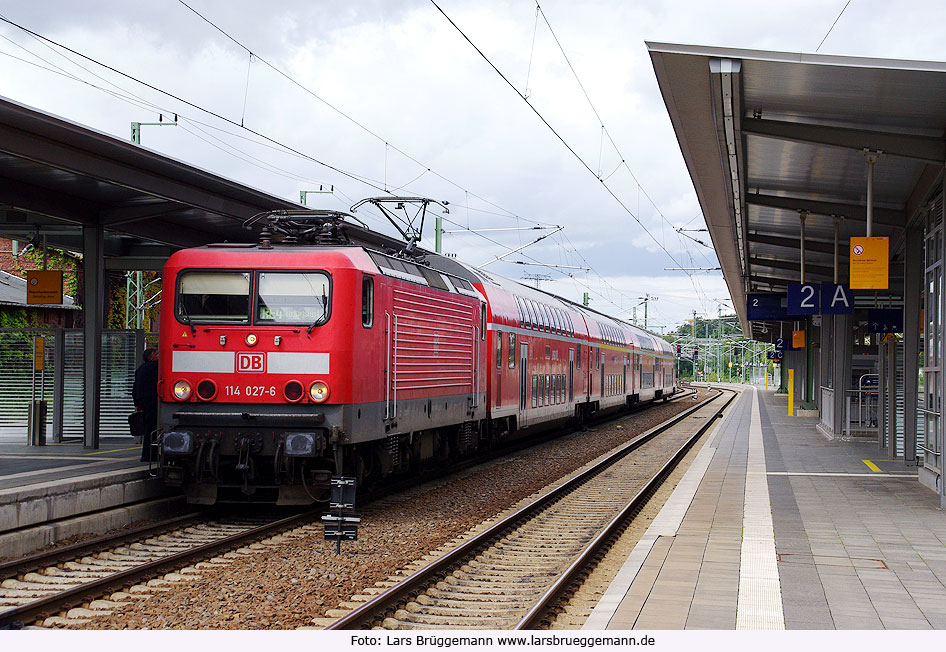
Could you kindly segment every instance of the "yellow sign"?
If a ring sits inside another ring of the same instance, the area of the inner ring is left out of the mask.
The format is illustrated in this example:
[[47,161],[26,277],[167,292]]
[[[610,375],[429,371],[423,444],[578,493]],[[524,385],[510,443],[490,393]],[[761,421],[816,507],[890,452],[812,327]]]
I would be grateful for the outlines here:
[[45,338],[42,336],[36,336],[34,339],[34,369],[37,371],[44,371],[44,360]]
[[805,348],[805,330],[792,330],[792,348]]
[[851,237],[850,242],[850,289],[889,289],[889,237]]
[[63,304],[63,272],[59,270],[28,270],[27,275],[27,304]]

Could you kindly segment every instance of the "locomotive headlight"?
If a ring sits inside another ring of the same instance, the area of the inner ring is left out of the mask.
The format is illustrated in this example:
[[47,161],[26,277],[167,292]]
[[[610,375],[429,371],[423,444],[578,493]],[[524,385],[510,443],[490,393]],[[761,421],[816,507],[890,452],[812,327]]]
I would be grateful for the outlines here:
[[309,393],[312,400],[317,403],[321,403],[327,400],[330,392],[327,384],[322,381],[316,381],[310,386]]
[[161,440],[161,445],[163,450],[166,455],[187,455],[193,453],[194,449],[194,438],[191,432],[183,431],[170,431],[163,433]]
[[258,336],[252,333],[246,334],[245,340],[246,344],[251,347],[256,345],[258,341]]
[[178,380],[173,387],[173,394],[176,399],[181,401],[186,400],[191,396],[192,388],[189,382],[185,380]]

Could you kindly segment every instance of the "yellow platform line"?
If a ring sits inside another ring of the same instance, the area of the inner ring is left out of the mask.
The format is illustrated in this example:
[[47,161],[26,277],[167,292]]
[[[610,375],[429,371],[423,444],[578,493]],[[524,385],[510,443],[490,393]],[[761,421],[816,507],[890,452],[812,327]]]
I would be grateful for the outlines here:
[[88,453],[83,453],[83,455],[89,456],[94,455],[107,454],[122,451],[136,450],[141,448],[141,445],[137,445],[131,447],[125,448],[113,449]]
[[862,461],[871,471],[876,472],[881,472],[881,469],[879,467],[869,460],[862,460]]

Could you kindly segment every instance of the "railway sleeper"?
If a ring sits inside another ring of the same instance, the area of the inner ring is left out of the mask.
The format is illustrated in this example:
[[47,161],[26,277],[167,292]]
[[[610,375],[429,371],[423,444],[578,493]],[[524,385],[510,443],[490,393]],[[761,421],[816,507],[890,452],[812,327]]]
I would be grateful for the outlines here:
[[412,625],[420,628],[424,628],[432,626],[449,627],[457,629],[477,628],[488,629],[502,629],[507,625],[514,624],[515,620],[510,618],[504,619],[492,617],[477,617],[473,615],[458,614],[453,616],[442,616],[422,614],[415,614],[400,608],[395,612],[394,619],[400,623],[402,628],[408,628]]
[[454,617],[459,614],[465,617],[508,618],[510,611],[509,605],[497,605],[484,602],[478,603],[459,603],[455,606],[442,605],[438,604],[426,605],[413,602],[405,605],[404,610],[418,615],[427,616]]
[[416,603],[429,607],[441,607],[445,608],[449,607],[466,609],[473,608],[483,608],[487,610],[495,609],[505,614],[511,608],[518,608],[527,609],[531,607],[532,601],[527,599],[515,600],[507,600],[500,602],[493,599],[487,600],[480,600],[474,599],[464,600],[447,597],[435,598],[428,594],[423,594],[414,599]]
[[481,595],[514,596],[534,593],[534,590],[530,588],[522,588],[514,586],[498,586],[494,583],[482,582],[470,585],[461,583],[454,578],[448,578],[444,581],[436,584],[436,588],[453,595],[454,594]]

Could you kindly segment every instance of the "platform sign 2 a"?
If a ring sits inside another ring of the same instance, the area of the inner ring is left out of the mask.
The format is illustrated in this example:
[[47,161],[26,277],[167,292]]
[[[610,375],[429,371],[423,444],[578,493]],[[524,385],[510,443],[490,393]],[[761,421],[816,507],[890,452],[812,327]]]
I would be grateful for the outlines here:
[[803,315],[812,315],[819,314],[821,306],[821,288],[820,284],[810,283],[804,284],[792,284],[788,286],[787,299],[787,314],[792,316]]
[[853,302],[853,297],[849,286],[845,284],[822,283],[821,288],[821,314],[834,315],[852,314],[854,309]]
[[868,311],[868,327],[871,332],[880,333],[902,333],[904,329],[903,326],[903,311],[900,309],[872,309]]
[[746,295],[747,315],[748,321],[779,321],[787,319],[786,305],[787,295],[784,293],[750,293]]

